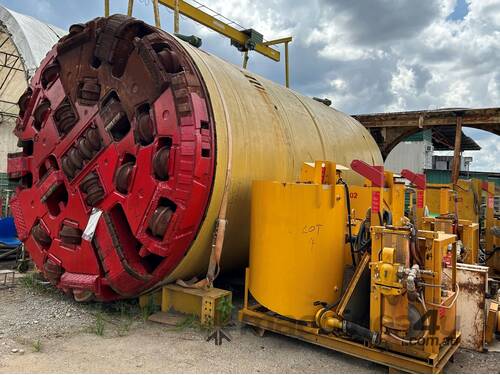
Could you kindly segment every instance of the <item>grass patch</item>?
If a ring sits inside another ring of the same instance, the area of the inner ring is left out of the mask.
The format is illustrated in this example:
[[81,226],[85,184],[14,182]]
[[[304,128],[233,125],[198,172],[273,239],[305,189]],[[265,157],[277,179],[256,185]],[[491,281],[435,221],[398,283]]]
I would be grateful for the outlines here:
[[122,317],[117,327],[117,334],[122,337],[128,335],[128,334],[133,323],[133,320],[130,318],[126,317]]
[[190,329],[200,329],[202,328],[198,317],[194,315],[191,315],[187,316],[180,322],[175,326],[175,329],[181,331],[181,330]]
[[46,293],[56,291],[51,285],[46,283],[42,281],[39,274],[35,272],[31,272],[26,274],[19,278],[20,285],[26,288],[39,293]]
[[141,309],[141,313],[143,321],[147,321],[148,317],[159,310],[161,308],[154,303],[154,299],[153,295],[149,295],[148,301]]
[[94,333],[99,336],[104,336],[105,324],[102,312],[98,312],[97,314],[96,312],[94,324],[92,328],[93,333]]
[[34,352],[41,352],[42,350],[42,342],[39,340],[37,340],[32,342],[32,347]]
[[231,319],[234,306],[231,301],[231,299],[229,296],[225,296],[220,299],[217,304],[216,309],[219,313],[219,318],[220,322],[217,322],[222,326],[223,326],[229,323]]

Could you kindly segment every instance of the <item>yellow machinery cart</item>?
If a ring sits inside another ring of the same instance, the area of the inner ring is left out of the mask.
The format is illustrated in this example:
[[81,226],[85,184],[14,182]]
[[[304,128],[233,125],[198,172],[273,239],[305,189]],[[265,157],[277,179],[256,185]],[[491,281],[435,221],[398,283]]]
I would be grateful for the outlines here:
[[[239,320],[258,329],[280,333],[404,371],[428,373],[440,372],[459,346],[460,333],[456,328],[456,302],[459,291],[456,282],[456,235],[430,231],[418,231],[402,216],[401,223],[387,224],[380,213],[385,196],[390,196],[382,167],[374,167],[355,161],[350,167],[367,178],[364,188],[370,189],[366,207],[371,213],[369,246],[357,247],[348,228],[353,224],[350,194],[360,189],[346,185],[341,177],[341,168],[330,162],[317,162],[304,168],[299,182],[255,181],[252,188],[250,264],[246,274],[244,307],[239,313]],[[350,249],[352,257],[345,256],[346,243]],[[448,267],[451,272],[442,272]]]

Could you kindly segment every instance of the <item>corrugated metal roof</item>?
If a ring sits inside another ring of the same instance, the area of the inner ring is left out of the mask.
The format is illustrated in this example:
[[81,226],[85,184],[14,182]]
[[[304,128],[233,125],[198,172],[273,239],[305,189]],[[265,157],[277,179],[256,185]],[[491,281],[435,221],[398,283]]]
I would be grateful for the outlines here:
[[[455,139],[455,135],[456,131],[455,127],[450,127],[445,126],[441,127],[432,129],[432,134],[434,149],[438,151],[446,151],[454,149]],[[481,147],[471,138],[466,135],[462,131],[461,136],[461,151],[468,150],[474,151],[481,150]]]
[[[403,140],[409,142],[421,141],[425,139],[431,141],[436,151],[446,151],[454,149],[455,137],[455,127],[451,126],[442,126],[431,129],[422,131],[414,134]],[[474,151],[481,150],[481,147],[471,138],[466,135],[462,131],[461,136],[461,151]]]

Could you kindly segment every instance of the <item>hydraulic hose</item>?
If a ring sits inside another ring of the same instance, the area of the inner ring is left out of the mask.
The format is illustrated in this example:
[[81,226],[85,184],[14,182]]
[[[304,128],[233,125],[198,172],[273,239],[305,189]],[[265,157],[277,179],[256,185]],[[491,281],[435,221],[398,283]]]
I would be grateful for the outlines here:
[[353,241],[351,223],[351,210],[350,197],[348,185],[341,177],[337,182],[338,183],[343,184],[345,192],[346,197],[345,201],[346,201],[347,214],[348,226],[348,237],[353,266],[355,267],[356,265],[355,253],[353,243]]
[[344,321],[343,331],[348,334],[354,338],[357,338],[363,340],[367,340],[376,345],[379,341],[379,335],[375,332],[372,331],[367,328],[352,322],[348,321]]
[[366,227],[367,219],[363,220],[363,221],[360,226],[360,230],[359,230],[355,240],[355,252],[358,253],[363,253],[367,248],[368,250],[371,244],[371,239],[369,234],[370,233],[366,231]]

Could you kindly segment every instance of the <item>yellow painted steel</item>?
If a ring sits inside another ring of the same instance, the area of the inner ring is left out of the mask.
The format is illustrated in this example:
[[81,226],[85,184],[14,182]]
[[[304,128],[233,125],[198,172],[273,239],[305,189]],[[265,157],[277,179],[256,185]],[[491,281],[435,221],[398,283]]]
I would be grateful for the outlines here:
[[[454,213],[455,208],[454,195],[453,190],[457,193],[457,214],[460,219],[469,220],[477,223],[479,219],[479,213],[478,196],[480,196],[480,180],[458,180],[457,184],[454,189],[451,184],[427,184],[426,195],[426,204],[428,207],[431,215]],[[448,192],[446,197],[444,196],[446,190]]]
[[[479,257],[479,224],[471,222],[470,220],[463,220],[459,219],[457,225],[458,233],[463,249],[462,256],[459,262],[470,264],[475,264],[479,262],[478,255]],[[453,234],[453,219],[445,217],[432,218],[430,217],[423,217],[423,229],[425,230],[442,232],[449,234]]]
[[[487,182],[485,188],[486,186],[486,191],[481,188],[481,193],[480,197],[485,196],[485,214],[484,221],[485,233],[485,237],[486,251],[489,252],[494,250],[495,246],[494,242],[495,240],[493,234],[491,230],[495,225],[494,205],[495,187],[495,182]],[[496,270],[500,271],[500,269]]]
[[[373,165],[381,165],[383,161],[377,145],[366,129],[350,116],[224,61],[179,40],[194,61],[209,92],[210,104],[215,121],[216,139],[216,171],[210,202],[202,225],[195,241],[181,262],[165,282],[204,273],[211,251],[214,227],[220,211],[224,193],[227,189],[227,225],[222,256],[222,269],[245,266],[248,259],[251,181],[258,180],[295,181],[300,172],[303,161],[334,160],[343,165],[349,165],[353,159],[359,159]],[[362,178],[350,171],[345,171],[344,178],[350,184],[362,184]]]
[[[159,3],[171,9],[175,9],[177,3],[179,13],[194,20],[199,23],[245,46],[248,37],[245,33],[218,19],[206,13],[201,9],[181,0],[158,0]],[[255,51],[263,55],[276,61],[280,61],[280,52],[262,43],[257,43],[255,47]]]
[[[380,300],[383,294],[391,296],[392,292],[387,290],[388,285],[400,288],[395,272],[397,256],[392,251],[407,242],[410,232],[406,229],[388,229],[381,227],[372,227],[373,238],[371,256],[374,266],[381,260],[393,276],[389,280],[382,270],[379,286],[376,281],[376,269],[372,265],[372,288],[370,310],[370,328],[381,333],[382,342],[377,344],[368,342],[360,343],[342,335],[343,324],[333,311],[327,311],[322,321],[337,333],[320,329],[318,324],[298,324],[279,314],[269,314],[257,298],[257,303],[249,304],[249,292],[252,292],[253,277],[258,277],[258,273],[252,272],[250,268],[246,269],[244,302],[243,307],[239,312],[239,321],[254,326],[262,333],[267,330],[293,337],[318,345],[379,363],[405,372],[440,373],[458,348],[461,334],[456,328],[456,310],[455,303],[457,290],[453,287],[445,291],[441,297],[441,287],[436,288],[432,285],[440,285],[444,281],[442,277],[442,258],[448,255],[448,248],[454,245],[456,236],[419,230],[418,235],[426,254],[424,268],[432,271],[424,273],[424,279],[430,286],[425,288],[424,298],[434,320],[423,329],[431,329],[426,337],[416,343],[406,344],[391,339],[381,325],[382,319]],[[451,284],[456,285],[456,258],[451,258]],[[398,308],[392,317],[405,316],[409,310]],[[360,266],[366,268],[370,254],[366,253]],[[385,249],[385,255],[380,259],[377,255]],[[385,245],[389,243],[397,247],[390,248]],[[346,293],[352,292],[350,285]]]
[[[491,235],[492,241],[492,250],[490,250],[495,252],[490,255],[486,262],[490,269],[490,274],[497,279],[500,279],[500,251],[494,251],[495,248],[500,248],[500,237],[495,236]],[[493,222],[493,226],[489,230],[494,226],[500,229],[500,218],[494,218]]]
[[[381,334],[382,340],[386,341],[390,348],[399,352],[416,355],[420,357],[434,358],[440,354],[443,345],[460,335],[456,328],[456,299],[458,291],[456,287],[456,236],[439,232],[418,230],[418,240],[420,244],[420,249],[425,249],[425,261],[421,268],[423,280],[429,285],[424,288],[423,295],[427,311],[431,312],[431,316],[435,316],[434,327],[440,327],[434,332],[431,327],[425,338],[411,345],[404,345],[390,334],[391,330],[405,331],[409,325],[405,318],[407,316],[409,300],[407,294],[402,295],[401,290],[403,286],[395,275],[395,271],[409,254],[408,244],[410,231],[406,229],[392,229],[381,227],[372,227],[371,271],[370,320],[370,329]],[[443,278],[443,267],[451,267],[451,276],[450,280]],[[444,260],[450,255],[449,265],[444,265]],[[444,284],[448,285],[445,293],[443,288]],[[425,311],[419,311],[423,315]]]
[[[342,287],[344,266],[344,249],[346,225],[345,193],[342,185],[322,184],[320,176],[320,183],[288,183],[268,181],[255,181],[252,186],[251,237],[250,250],[250,292],[265,307],[281,315],[304,321],[313,321],[318,308],[313,303],[317,301],[332,303],[340,297]],[[336,181],[334,172],[330,182]],[[321,177],[321,166],[318,168]]]
[[[383,211],[391,212],[393,225],[399,226],[403,224],[405,197],[405,185],[401,182],[397,182],[392,172],[384,171],[384,177],[385,185],[382,190],[381,209]],[[373,188],[367,180],[363,186],[354,185],[349,186],[349,191],[351,210],[351,227],[353,235],[357,235],[363,222],[367,216],[367,212],[371,206],[372,194]],[[345,245],[345,257],[347,264],[352,264],[350,253],[351,250],[349,244]]]
[[196,316],[199,320],[202,326],[207,327],[224,323],[220,307],[223,303],[231,305],[232,297],[232,293],[226,290],[215,288],[202,289],[194,288],[186,288],[174,284],[170,284],[163,287],[159,290],[150,294],[140,296],[139,301],[140,308],[144,308],[151,304],[160,307],[160,312],[154,314],[150,318],[150,320],[163,323],[162,318],[170,312],[175,312],[187,315]]
[[[458,180],[457,184],[452,188],[452,184],[428,184],[426,192],[426,203],[428,206],[431,214],[439,214],[437,218],[423,218],[422,228],[428,230],[442,231],[449,234],[453,234],[453,225],[455,213],[458,220],[458,236],[462,243],[464,250],[460,261],[464,263],[473,264],[478,263],[480,236],[479,230],[480,208],[482,193],[482,181],[476,179],[471,180]],[[488,219],[491,215],[486,210],[486,218],[485,222],[489,223]],[[488,232],[486,229],[486,241],[488,244]]]

